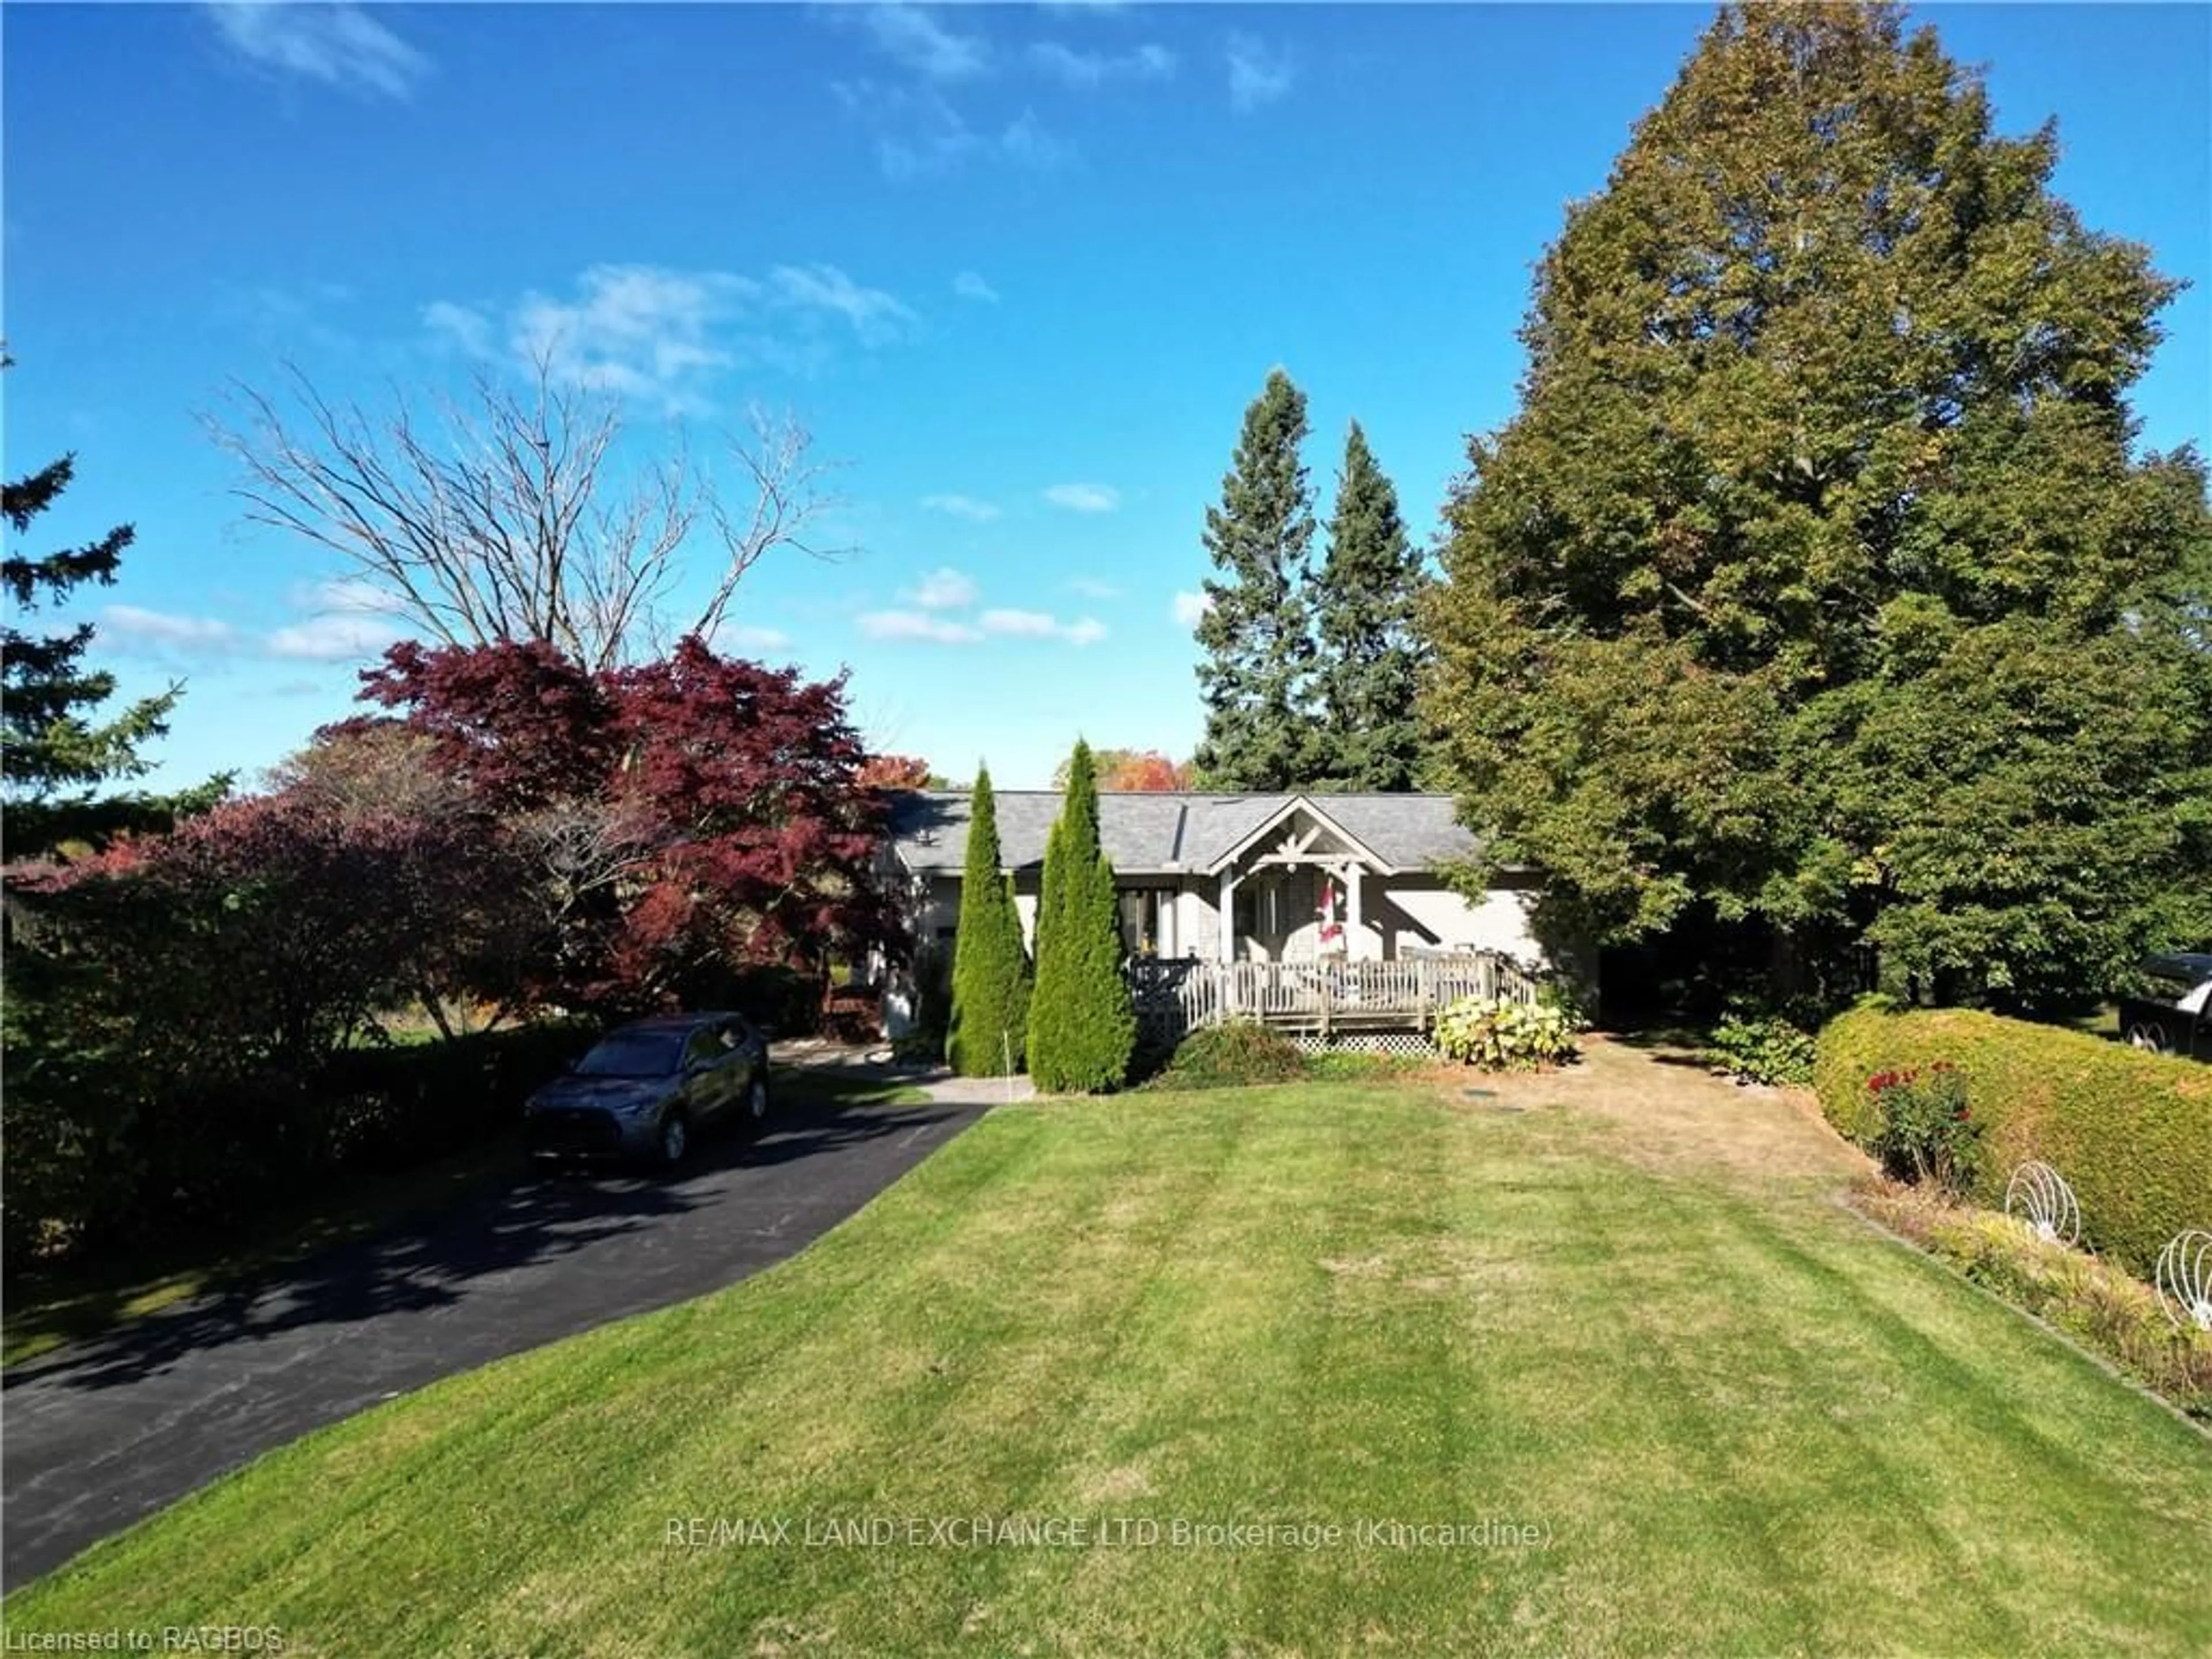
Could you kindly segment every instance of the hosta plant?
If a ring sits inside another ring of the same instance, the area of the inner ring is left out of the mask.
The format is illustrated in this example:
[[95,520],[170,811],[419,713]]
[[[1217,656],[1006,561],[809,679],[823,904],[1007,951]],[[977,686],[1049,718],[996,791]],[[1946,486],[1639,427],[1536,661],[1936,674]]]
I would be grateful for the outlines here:
[[1504,1000],[1468,997],[1451,1004],[1438,1015],[1433,1036],[1438,1049],[1448,1056],[1486,1070],[1531,1069],[1571,1061],[1579,1050],[1570,1016],[1560,1008]]

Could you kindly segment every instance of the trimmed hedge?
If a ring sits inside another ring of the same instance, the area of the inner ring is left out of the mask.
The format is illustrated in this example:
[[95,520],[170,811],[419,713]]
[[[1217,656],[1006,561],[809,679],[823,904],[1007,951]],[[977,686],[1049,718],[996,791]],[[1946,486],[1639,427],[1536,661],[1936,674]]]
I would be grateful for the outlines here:
[[1875,1073],[1953,1061],[1966,1076],[1969,1105],[1982,1127],[1984,1156],[1972,1194],[1993,1207],[2000,1207],[2011,1171],[2028,1158],[2047,1162],[2069,1182],[2081,1202],[2085,1242],[2141,1276],[2149,1274],[2165,1243],[2184,1228],[2212,1226],[2212,1066],[2142,1053],[2087,1035],[1971,1011],[1897,1012],[1870,1004],[1834,1019],[1821,1033],[1813,1080],[1825,1114],[1841,1133],[1861,1146],[1872,1146],[1881,1130],[1879,1099],[1867,1083]]

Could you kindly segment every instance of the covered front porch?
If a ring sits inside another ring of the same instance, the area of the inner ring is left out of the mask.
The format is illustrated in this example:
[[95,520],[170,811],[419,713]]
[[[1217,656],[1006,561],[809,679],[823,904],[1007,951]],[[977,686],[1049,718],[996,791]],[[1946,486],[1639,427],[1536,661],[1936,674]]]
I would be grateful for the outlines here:
[[1183,888],[1183,901],[1212,899],[1200,928],[1176,927],[1166,897],[1134,890],[1129,978],[1140,1020],[1154,1036],[1170,1037],[1224,1019],[1252,1018],[1294,1033],[1326,1038],[1365,1032],[1427,1032],[1439,1010],[1468,995],[1534,1000],[1536,982],[1505,952],[1445,945],[1401,904],[1407,877],[1334,820],[1322,805],[1300,799],[1222,853]]
[[1315,807],[1302,800],[1220,854],[1208,874],[1215,884],[1217,927],[1212,955],[1218,963],[1280,964],[1301,962],[1369,962],[1391,957],[1393,932],[1370,914],[1392,866]]

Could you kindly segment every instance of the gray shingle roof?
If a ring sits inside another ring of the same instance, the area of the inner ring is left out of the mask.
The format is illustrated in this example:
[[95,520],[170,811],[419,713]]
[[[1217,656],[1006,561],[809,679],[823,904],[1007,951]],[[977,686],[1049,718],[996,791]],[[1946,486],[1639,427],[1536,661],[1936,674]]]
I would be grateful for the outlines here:
[[[1413,869],[1474,853],[1475,839],[1454,819],[1452,797],[1437,793],[1298,795],[1133,793],[1100,795],[1101,842],[1118,874],[1203,872],[1295,800],[1304,799],[1395,869]],[[903,792],[891,804],[893,848],[909,871],[957,873],[964,866],[969,797],[963,792]],[[1059,792],[1008,790],[994,794],[1002,857],[1010,870],[1042,865],[1048,831],[1061,806]]]

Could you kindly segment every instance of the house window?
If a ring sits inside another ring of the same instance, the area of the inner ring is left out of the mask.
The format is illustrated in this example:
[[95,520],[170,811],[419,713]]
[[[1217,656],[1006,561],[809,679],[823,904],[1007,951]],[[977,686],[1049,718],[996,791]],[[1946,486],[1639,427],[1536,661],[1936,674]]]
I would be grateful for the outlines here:
[[1158,953],[1164,947],[1164,907],[1171,896],[1158,888],[1121,889],[1116,894],[1123,950],[1127,954]]
[[1281,931],[1279,921],[1282,908],[1277,884],[1273,879],[1249,879],[1237,888],[1232,903],[1236,931],[1241,939],[1273,939]]

